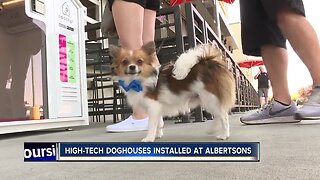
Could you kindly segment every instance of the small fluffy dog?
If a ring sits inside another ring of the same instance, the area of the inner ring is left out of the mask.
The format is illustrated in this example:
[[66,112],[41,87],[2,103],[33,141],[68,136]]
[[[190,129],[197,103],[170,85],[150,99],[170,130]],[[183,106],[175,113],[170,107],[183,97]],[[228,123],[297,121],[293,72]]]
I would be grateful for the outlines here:
[[229,127],[228,112],[233,107],[235,100],[235,81],[225,62],[223,61],[221,53],[215,45],[210,44],[200,45],[180,55],[175,62],[168,63],[156,68],[152,65],[156,61],[155,46],[152,41],[138,50],[132,51],[113,46],[110,47],[110,53],[113,58],[113,62],[112,67],[115,80],[119,80],[120,85],[127,95],[128,103],[132,106],[142,108],[148,113],[149,117],[148,131],[147,136],[141,141],[146,142],[152,142],[157,138],[161,138],[163,134],[163,121],[161,116],[172,116],[188,112],[192,109],[200,105],[215,117],[214,123],[209,132],[213,133],[215,130],[217,139],[224,140],[229,137]]

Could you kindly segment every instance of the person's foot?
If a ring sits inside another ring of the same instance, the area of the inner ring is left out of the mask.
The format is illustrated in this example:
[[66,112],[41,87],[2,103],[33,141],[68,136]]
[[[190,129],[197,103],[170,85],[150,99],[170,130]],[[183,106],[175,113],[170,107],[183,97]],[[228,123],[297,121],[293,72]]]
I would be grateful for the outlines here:
[[288,106],[283,105],[278,102],[273,100],[270,104],[265,105],[264,107],[253,113],[242,117],[240,119],[241,122],[248,125],[268,124],[283,123],[293,123],[300,122],[300,120],[296,120],[292,117],[297,110],[297,108],[294,102],[293,102]]
[[313,89],[311,94],[308,100],[295,114],[295,119],[302,120],[313,120],[320,119],[320,86],[315,86]]
[[131,116],[124,120],[118,123],[107,126],[106,129],[107,132],[123,132],[140,131],[144,131],[148,129],[148,122],[149,118],[148,117],[140,120],[136,120]]

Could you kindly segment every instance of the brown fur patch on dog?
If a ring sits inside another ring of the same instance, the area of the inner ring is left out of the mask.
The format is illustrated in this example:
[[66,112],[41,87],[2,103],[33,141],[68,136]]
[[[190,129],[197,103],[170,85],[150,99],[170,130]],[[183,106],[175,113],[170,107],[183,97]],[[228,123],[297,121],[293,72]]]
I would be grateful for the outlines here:
[[172,72],[174,64],[172,62],[162,65],[160,69],[158,79],[157,86],[153,89],[148,89],[146,96],[152,99],[157,100],[160,93],[160,89],[162,85],[166,85],[170,91],[177,94],[183,91],[189,90],[192,83],[199,79],[204,83],[205,89],[218,97],[222,105],[226,105],[234,101],[235,97],[229,94],[234,94],[235,88],[234,79],[231,72],[227,68],[226,64],[221,60],[215,60],[215,57],[205,57],[207,58],[202,60],[200,56],[199,63],[194,66],[189,73],[185,79],[179,80],[175,79],[172,75]]

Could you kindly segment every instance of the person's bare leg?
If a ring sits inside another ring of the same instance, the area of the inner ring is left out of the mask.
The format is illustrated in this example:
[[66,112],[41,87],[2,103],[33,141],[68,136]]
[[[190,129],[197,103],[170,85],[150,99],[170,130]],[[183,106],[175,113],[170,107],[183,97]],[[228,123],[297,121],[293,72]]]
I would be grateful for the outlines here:
[[289,41],[295,51],[302,60],[307,67],[312,77],[314,85],[320,85],[320,54],[319,56],[320,49],[319,40],[316,33],[314,29],[305,17],[289,9],[282,9],[278,14],[278,25],[284,35]]
[[[138,4],[124,1],[118,1],[116,0],[112,6],[112,11],[118,35],[119,35],[121,46],[124,48],[134,50],[141,48],[143,44],[142,37],[143,33],[143,29],[144,23],[143,24],[144,14],[144,8]],[[148,115],[144,112],[134,107],[133,108],[133,115],[132,113],[133,118],[137,120],[146,118]]]
[[297,109],[295,103],[292,101],[289,93],[287,75],[288,61],[288,57],[287,50],[283,48],[273,45],[263,45],[261,49],[262,56],[266,67],[271,84],[273,92],[274,101],[260,110],[256,112],[243,116],[240,119],[241,122],[248,125],[268,124],[279,123],[296,123],[301,121],[301,120],[290,118],[292,116],[296,113]]
[[278,14],[278,25],[285,36],[289,41],[295,51],[302,60],[307,67],[310,73],[313,80],[313,88],[312,92],[304,106],[298,110],[295,114],[295,119],[299,120],[306,119],[310,119],[315,120],[320,119],[320,58],[319,54],[320,48],[319,40],[315,31],[311,24],[307,20],[305,17],[297,13],[290,9],[282,9]]
[[124,1],[117,0],[113,3],[112,7],[112,11],[118,35],[119,35],[120,42],[122,47],[127,49],[134,50],[139,49],[143,44],[142,38],[143,30],[143,24],[144,8],[138,4]]
[[[156,11],[151,10],[149,9],[145,9],[144,11],[143,28],[143,32],[142,36],[143,44],[145,44],[149,42],[154,41],[155,35],[155,25],[156,15]],[[160,65],[159,61],[156,57],[157,61],[152,65],[156,66]]]
[[268,75],[270,79],[272,88],[273,88],[273,95],[274,99],[286,104],[290,104],[291,100],[291,99],[288,87],[287,71],[288,67],[288,57],[287,50],[273,45],[264,45],[261,49],[263,60],[264,58],[264,63],[268,72]]

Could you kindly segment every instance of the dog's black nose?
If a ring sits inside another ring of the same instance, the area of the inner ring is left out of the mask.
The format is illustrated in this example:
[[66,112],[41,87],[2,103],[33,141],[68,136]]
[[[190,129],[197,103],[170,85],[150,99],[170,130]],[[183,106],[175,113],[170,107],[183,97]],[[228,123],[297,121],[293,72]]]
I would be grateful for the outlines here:
[[136,70],[136,66],[135,65],[131,65],[130,64],[129,69],[132,71]]

